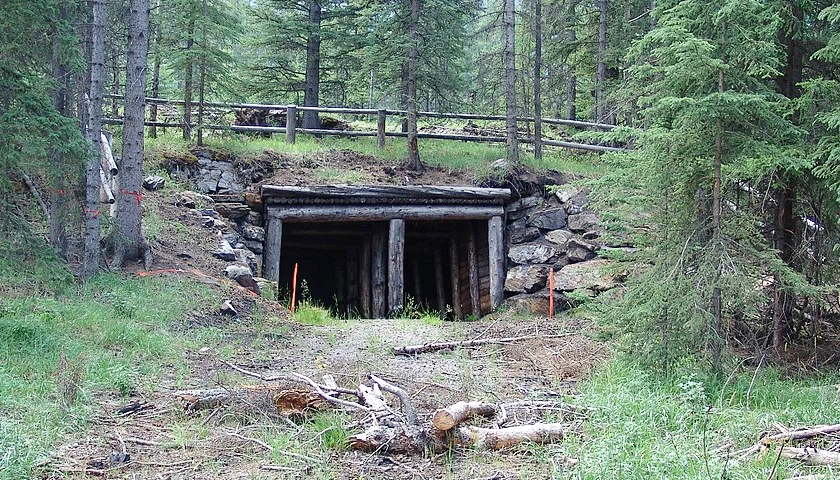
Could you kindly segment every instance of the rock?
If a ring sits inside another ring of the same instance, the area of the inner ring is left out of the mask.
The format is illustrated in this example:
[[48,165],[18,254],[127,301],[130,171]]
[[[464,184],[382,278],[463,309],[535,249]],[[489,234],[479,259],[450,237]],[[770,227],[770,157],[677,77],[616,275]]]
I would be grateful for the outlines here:
[[599,225],[599,219],[597,215],[592,213],[582,213],[570,215],[567,220],[569,229],[576,232],[582,232],[591,231]]
[[232,247],[226,240],[222,239],[220,243],[219,249],[211,253],[213,256],[222,260],[227,261],[233,261],[237,259],[237,253]]
[[225,301],[220,308],[220,313],[227,315],[234,316],[238,315],[238,313],[229,300],[225,300]]
[[209,196],[190,191],[183,191],[172,195],[173,202],[176,206],[188,208],[192,209],[206,207],[214,207],[214,201]]
[[571,204],[567,204],[565,207],[566,212],[570,215],[574,215],[582,213],[584,210],[583,206]]
[[508,239],[509,244],[516,244],[528,242],[535,240],[540,237],[540,231],[535,227],[524,227],[526,228],[519,229],[509,230]]
[[211,208],[200,208],[202,209],[198,209],[198,213],[201,215],[213,218],[219,218],[218,212],[215,209]]
[[222,235],[222,238],[226,241],[231,245],[235,245],[240,242],[240,238],[241,238],[239,234],[235,232],[230,232],[232,233],[226,233]]
[[216,205],[216,211],[223,217],[234,220],[245,217],[251,212],[247,205],[239,203],[220,203]]
[[596,256],[595,251],[597,248],[595,245],[585,241],[577,239],[572,239],[567,243],[566,254],[570,262],[573,263],[582,262],[590,259]]
[[554,195],[560,203],[567,203],[571,199],[580,193],[580,189],[578,187],[570,185],[563,185],[557,189]]
[[547,281],[548,267],[544,265],[533,265],[529,266],[515,266],[508,271],[504,286],[505,291],[509,292],[524,293],[531,293],[544,287]]
[[581,289],[588,289],[595,292],[599,292],[611,289],[616,286],[616,282],[613,276],[604,272],[611,262],[604,259],[600,259],[587,262],[569,265],[556,272],[554,276],[554,288],[558,291],[571,291]]
[[245,240],[244,243],[245,247],[252,251],[253,253],[258,254],[262,254],[264,250],[264,243],[260,241],[250,240]]
[[206,228],[210,228],[214,226],[215,220],[211,217],[203,217],[202,220],[202,226]]
[[548,245],[536,244],[528,244],[515,246],[510,248],[508,254],[508,258],[513,262],[517,264],[536,264],[545,263],[557,254],[556,249]]
[[258,282],[253,277],[251,269],[243,265],[237,264],[226,267],[225,271],[225,275],[236,282],[243,287],[259,295],[260,293],[260,287]]
[[248,215],[247,220],[248,223],[254,225],[261,225],[263,222],[262,214],[260,212],[256,212],[252,210]]
[[546,230],[554,230],[566,228],[567,214],[563,208],[555,208],[553,209],[547,209],[531,214],[526,225]]
[[556,244],[561,247],[566,245],[569,240],[573,237],[572,233],[566,230],[552,230],[545,235],[545,239],[550,242]]
[[542,196],[530,196],[521,198],[510,203],[505,206],[505,210],[508,220],[515,220],[525,216],[535,207],[543,202]]
[[597,230],[592,230],[584,233],[583,232],[582,238],[585,240],[593,240],[601,237],[601,232]]
[[256,273],[259,272],[259,264],[257,256],[251,251],[247,249],[241,248],[233,249],[235,256],[235,260],[239,262],[248,266],[251,270],[251,271]]
[[[543,290],[532,294],[520,294],[507,298],[504,303],[507,307],[515,311],[528,314],[547,317],[549,308],[549,294],[548,290]],[[554,309],[555,313],[567,310],[571,307],[569,300],[563,294],[558,292],[554,292]]]
[[196,187],[200,192],[207,193],[216,193],[218,185],[218,180],[207,179],[203,179],[197,183]]
[[152,175],[154,176],[149,176],[144,179],[142,184],[145,189],[149,191],[156,191],[164,187],[165,183],[165,179],[160,176]]
[[193,255],[191,253],[187,252],[181,252],[177,254],[177,257],[184,259],[192,259],[193,257]]
[[242,228],[242,237],[247,240],[251,240],[263,243],[265,240],[265,232],[263,228],[254,226],[246,226]]

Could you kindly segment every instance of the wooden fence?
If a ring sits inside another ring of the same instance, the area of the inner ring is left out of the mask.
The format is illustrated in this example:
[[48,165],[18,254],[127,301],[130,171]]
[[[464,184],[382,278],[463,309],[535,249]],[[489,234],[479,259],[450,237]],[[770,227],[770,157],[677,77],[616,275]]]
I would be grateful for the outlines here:
[[[387,116],[406,117],[407,110],[321,107],[308,107],[304,106],[237,103],[203,102],[204,107],[233,110],[242,109],[267,110],[284,110],[286,114],[286,127],[237,125],[204,125],[191,123],[188,128],[220,131],[267,133],[278,133],[285,134],[287,143],[295,143],[297,133],[316,135],[333,135],[349,137],[376,137],[378,148],[384,148],[387,137],[407,137],[407,132],[386,131]],[[301,128],[297,126],[297,112],[313,111],[320,113],[365,116],[377,116],[377,131],[364,131],[329,129],[315,129]],[[623,151],[625,148],[531,137],[521,137],[517,140],[522,143],[531,144],[539,142],[543,145],[598,152],[610,152]],[[503,136],[448,134],[418,132],[418,138],[423,138],[472,142],[485,142],[504,143],[508,140]],[[458,113],[421,112],[417,112],[418,118],[430,118],[487,121],[505,121],[505,116]],[[613,129],[614,125],[582,121],[551,118],[542,118],[541,123],[548,125],[558,125],[584,129],[607,131]],[[146,98],[147,105],[173,105],[184,106],[185,101],[157,98]],[[183,122],[179,123],[154,121],[147,121],[144,125],[165,128],[187,128]],[[120,125],[124,121],[120,118],[103,118],[103,124]],[[516,122],[535,123],[535,117],[518,117]],[[107,98],[122,100],[122,96],[108,94]],[[190,105],[198,107],[199,102],[194,102]]]

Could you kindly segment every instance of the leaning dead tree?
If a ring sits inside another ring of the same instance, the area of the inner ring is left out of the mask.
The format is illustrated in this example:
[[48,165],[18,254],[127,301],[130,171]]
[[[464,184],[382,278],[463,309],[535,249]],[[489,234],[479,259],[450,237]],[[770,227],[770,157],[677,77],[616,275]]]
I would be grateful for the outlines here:
[[[268,381],[284,380],[306,385],[307,390],[284,387],[279,384],[248,386],[231,389],[187,390],[173,393],[189,411],[237,403],[252,403],[257,399],[267,399],[281,414],[294,415],[330,408],[337,408],[361,414],[364,418],[365,430],[350,437],[349,448],[366,452],[420,454],[444,451],[456,446],[498,450],[504,449],[526,442],[542,444],[559,442],[565,437],[568,425],[564,423],[539,423],[507,426],[510,420],[509,411],[519,409],[560,411],[578,416],[582,414],[580,408],[547,401],[524,401],[502,404],[473,401],[461,401],[441,408],[424,416],[418,413],[411,401],[411,396],[401,387],[373,374],[368,375],[368,382],[362,383],[353,389],[339,387],[332,376],[327,375],[321,383],[299,373],[278,377],[266,377],[233,365],[226,364],[242,374]],[[479,418],[486,426],[471,425]]]

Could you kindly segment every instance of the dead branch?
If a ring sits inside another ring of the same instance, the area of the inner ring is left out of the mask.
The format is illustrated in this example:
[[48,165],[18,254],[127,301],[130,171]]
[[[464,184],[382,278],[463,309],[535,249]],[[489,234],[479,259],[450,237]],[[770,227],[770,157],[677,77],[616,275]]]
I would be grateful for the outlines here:
[[475,416],[483,416],[488,417],[496,415],[499,411],[499,407],[494,404],[476,401],[468,402],[461,401],[442,409],[437,410],[433,415],[431,422],[434,427],[442,431],[447,431],[459,425],[463,422]]
[[207,408],[215,408],[228,403],[231,397],[231,393],[228,389],[219,388],[215,389],[195,389],[178,391],[173,393],[173,396],[179,399],[183,404],[186,411],[195,411]]
[[291,373],[291,377],[296,380],[310,385],[318,394],[322,398],[328,402],[347,407],[364,411],[369,412],[370,408],[364,406],[358,403],[342,399],[328,395],[319,384],[315,383],[312,379],[298,373]]
[[404,389],[390,383],[375,375],[371,374],[370,379],[383,390],[387,391],[398,397],[403,407],[407,422],[410,425],[418,425],[419,423],[417,415],[408,395]]
[[785,458],[798,460],[811,465],[840,465],[840,453],[809,447],[802,448],[792,447],[782,447],[781,456]]
[[247,370],[243,368],[237,366],[229,362],[222,360],[222,363],[231,368],[244,375],[248,376],[262,380],[266,382],[270,382],[280,380],[284,378],[284,376],[274,376],[268,377],[258,373]]
[[811,438],[832,433],[840,432],[840,424],[836,424],[832,425],[825,425],[801,430],[787,431],[761,439],[762,444],[767,445],[778,442]]
[[21,177],[29,189],[34,198],[41,208],[47,220],[51,219],[50,218],[50,211],[43,199],[41,195],[39,190],[33,180],[25,173],[21,173]]
[[570,332],[569,334],[541,335],[533,335],[513,337],[490,338],[425,344],[419,345],[413,345],[393,348],[394,355],[412,355],[459,348],[466,348],[480,346],[490,344],[504,344],[534,339],[548,339],[559,338],[572,335]]

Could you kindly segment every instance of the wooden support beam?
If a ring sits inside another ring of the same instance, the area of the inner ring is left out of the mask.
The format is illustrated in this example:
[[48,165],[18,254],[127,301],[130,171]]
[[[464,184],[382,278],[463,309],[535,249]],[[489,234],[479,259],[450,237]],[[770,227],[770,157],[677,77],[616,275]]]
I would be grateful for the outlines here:
[[436,292],[438,311],[442,313],[446,312],[446,298],[444,281],[443,264],[442,254],[440,249],[436,249],[434,252],[433,257],[435,273],[435,280]]
[[377,112],[377,145],[379,149],[385,149],[386,137],[385,133],[386,123],[386,109],[379,109]]
[[268,281],[279,282],[283,222],[281,219],[268,217],[266,224],[266,235],[264,247],[263,270],[263,275]]
[[469,275],[469,288],[471,300],[472,313],[477,316],[481,316],[481,303],[480,299],[479,274],[477,250],[477,242],[475,229],[474,225],[470,225],[468,236],[468,253]]
[[504,223],[501,216],[493,216],[488,221],[489,266],[490,284],[490,303],[491,309],[496,309],[501,304],[504,299],[505,264],[504,241]]
[[404,270],[405,228],[405,220],[401,219],[391,219],[389,223],[388,252],[388,315],[393,316],[401,313],[404,306]]
[[387,257],[386,244],[387,241],[384,232],[378,231],[373,235],[372,248],[372,318],[384,318],[387,313],[386,309],[387,305],[386,294],[387,274],[386,255]]
[[286,142],[290,144],[294,144],[296,135],[296,114],[297,108],[294,104],[287,107],[286,114]]
[[365,318],[371,318],[371,312],[371,238],[364,238],[362,242],[362,247],[360,253],[360,271],[359,275],[360,279],[360,313]]
[[357,249],[353,248],[347,251],[346,258],[347,284],[347,292],[346,306],[348,313],[352,313],[354,310],[358,312],[359,302],[359,258]]
[[458,239],[458,235],[453,235],[450,239],[450,270],[452,294],[452,307],[455,317],[459,319],[463,318],[463,311],[461,307],[460,278],[459,251]]
[[380,221],[393,219],[438,221],[445,220],[485,220],[493,216],[503,214],[503,206],[429,205],[419,205],[415,206],[401,205],[316,205],[298,206],[270,205],[268,209],[269,217],[298,222],[350,221]]

